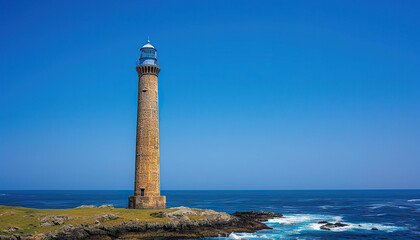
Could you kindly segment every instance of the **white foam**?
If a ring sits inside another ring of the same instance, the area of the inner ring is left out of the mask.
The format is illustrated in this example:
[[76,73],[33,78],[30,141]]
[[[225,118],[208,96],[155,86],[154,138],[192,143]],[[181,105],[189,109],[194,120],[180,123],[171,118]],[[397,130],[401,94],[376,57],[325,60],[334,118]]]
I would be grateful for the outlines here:
[[[402,205],[398,205],[394,203],[390,202],[383,204],[374,204],[368,207],[373,210],[386,207],[398,208],[402,209],[409,208],[406,206]],[[414,200],[419,200],[420,202],[420,199],[411,199]],[[415,201],[410,201],[412,202],[417,202]],[[409,201],[411,200],[407,200]]]
[[314,223],[310,223],[309,226],[310,229],[315,230],[320,230],[320,228],[322,225],[323,224]]
[[[324,231],[319,228],[324,224],[317,223],[320,221],[337,222],[341,222],[348,225],[341,227],[331,228],[331,231],[370,230],[373,228],[377,228],[380,232],[381,231],[391,232],[405,229],[404,227],[400,227],[392,225],[388,225],[376,223],[358,223],[344,222],[342,216],[320,215],[303,214],[299,215],[285,215],[284,217],[280,218],[271,219],[265,223],[271,224],[270,226],[278,230],[283,230],[281,225],[297,225],[293,232],[297,233],[301,231],[309,230]],[[272,225],[275,224],[280,224],[280,226]]]
[[242,238],[238,235],[234,233],[231,233],[229,236],[230,239],[240,239]]
[[302,223],[312,221],[317,219],[321,219],[319,215],[301,214],[297,214],[295,215],[286,215],[280,218],[269,219],[267,222],[268,223],[275,223],[287,225],[294,225],[298,223]]
[[309,231],[326,231],[319,228],[324,225],[317,222],[321,221],[326,221],[334,223],[340,222],[348,225],[346,226],[333,228],[329,229],[334,232],[357,231],[369,231],[373,233],[372,228],[376,228],[380,231],[389,232],[406,229],[405,227],[400,227],[387,224],[371,223],[360,223],[344,222],[342,216],[307,214],[295,214],[291,215],[284,215],[283,217],[271,219],[265,222],[270,227],[274,229],[269,231],[265,230],[254,233],[234,233],[230,234],[229,239],[282,239],[285,237],[292,235],[303,234]]
[[[342,222],[343,224],[347,224],[347,226],[332,228],[329,230],[336,232],[350,231],[361,230],[372,230],[372,228],[376,228],[380,231],[391,232],[405,229],[404,227],[400,227],[391,225],[385,225],[377,223],[356,223]],[[320,227],[325,224],[314,223],[310,223],[309,225],[311,229],[316,230],[323,231],[325,230],[320,229]]]
[[229,239],[244,239],[255,238],[268,239],[265,235],[261,235],[256,233],[232,233],[229,235]]
[[420,201],[420,199],[411,199],[406,201],[410,202],[416,202]]
[[385,207],[389,206],[388,207],[391,205],[387,204],[374,204],[369,207],[371,209],[376,209]]
[[346,228],[346,230],[367,230],[371,230],[372,228],[376,228],[380,231],[392,232],[394,231],[406,229],[403,227],[399,227],[391,225],[385,225],[377,223],[361,223],[357,224],[353,223],[345,223],[350,225],[342,228]]

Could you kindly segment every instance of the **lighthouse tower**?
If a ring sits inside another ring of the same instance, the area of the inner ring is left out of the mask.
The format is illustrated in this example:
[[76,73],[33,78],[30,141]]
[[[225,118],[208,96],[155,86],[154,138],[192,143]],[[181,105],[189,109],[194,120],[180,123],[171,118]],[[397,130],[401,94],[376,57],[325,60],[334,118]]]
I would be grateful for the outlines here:
[[158,76],[160,69],[157,63],[156,50],[149,41],[140,49],[141,53],[136,69],[138,73],[139,82],[138,87],[137,129],[136,140],[135,175],[134,196],[129,196],[129,208],[136,209],[162,209],[166,208],[166,197],[160,195],[160,177],[159,154],[159,119],[158,96]]

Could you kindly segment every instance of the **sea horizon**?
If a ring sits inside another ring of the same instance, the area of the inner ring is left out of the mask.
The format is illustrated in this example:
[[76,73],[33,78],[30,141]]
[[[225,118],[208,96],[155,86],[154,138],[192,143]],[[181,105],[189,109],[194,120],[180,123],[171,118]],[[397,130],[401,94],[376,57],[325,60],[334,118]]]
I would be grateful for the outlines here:
[[[398,190],[420,190],[420,188],[406,188],[408,189],[402,188],[374,188],[370,189],[163,189],[160,191],[367,191]],[[130,189],[0,189],[0,191],[135,191]]]

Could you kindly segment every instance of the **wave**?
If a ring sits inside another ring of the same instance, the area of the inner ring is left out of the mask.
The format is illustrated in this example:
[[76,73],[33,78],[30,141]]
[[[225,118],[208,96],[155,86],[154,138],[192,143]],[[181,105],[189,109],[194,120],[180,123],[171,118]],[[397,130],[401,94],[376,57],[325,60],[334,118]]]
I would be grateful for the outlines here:
[[409,202],[420,202],[420,199],[409,199],[411,200],[406,200]]
[[[405,229],[404,227],[400,227],[391,225],[385,225],[377,223],[357,223],[341,222],[348,225],[347,226],[334,228],[331,228],[331,231],[338,232],[350,231],[365,230],[372,230],[372,228],[374,228],[378,229],[378,231],[392,232]],[[320,227],[324,224],[312,223],[308,225],[314,230],[325,231],[320,229]]]
[[341,209],[346,207],[344,206],[339,206],[327,205],[323,205],[321,206],[317,206],[320,208],[325,210],[328,209]]
[[261,235],[254,233],[232,233],[229,235],[229,239],[252,239],[256,238],[261,239],[271,239],[263,235]]
[[[408,204],[403,204],[403,205],[390,202],[389,203],[373,204],[367,207],[370,209],[374,210],[382,208],[392,208],[407,209],[410,207],[406,206]],[[420,202],[420,199],[411,199],[414,200],[419,200]],[[417,202],[415,201],[410,201],[412,202]],[[409,201],[411,200],[407,200]]]
[[[392,232],[405,229],[406,228],[387,224],[373,223],[359,223],[345,222],[341,216],[310,214],[294,214],[290,215],[285,215],[280,218],[274,218],[263,223],[274,229],[270,230],[265,230],[254,233],[234,233],[230,234],[229,239],[280,239],[289,236],[306,232],[324,232],[326,231],[319,228],[324,224],[317,223],[320,221],[337,222],[341,222],[348,225],[343,227],[331,228],[332,232],[361,231],[369,231],[370,233],[381,232]],[[372,231],[372,227],[378,229],[378,231]]]
[[377,209],[387,207],[393,207],[395,206],[391,203],[388,203],[384,204],[373,204],[367,208],[373,209]]
[[295,215],[286,215],[281,218],[276,218],[268,220],[266,223],[275,223],[287,225],[297,225],[295,224],[300,223],[307,222],[313,220],[317,218],[316,215],[302,214],[299,214]]

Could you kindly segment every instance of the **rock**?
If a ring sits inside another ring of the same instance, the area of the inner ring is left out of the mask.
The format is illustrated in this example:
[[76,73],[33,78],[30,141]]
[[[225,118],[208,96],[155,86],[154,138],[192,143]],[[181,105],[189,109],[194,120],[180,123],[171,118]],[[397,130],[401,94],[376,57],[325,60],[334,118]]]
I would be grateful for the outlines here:
[[9,233],[9,234],[19,230],[24,230],[24,229],[19,227],[13,226],[10,227],[10,228],[6,230],[4,230],[0,231],[4,233]]
[[345,224],[340,222],[332,223],[325,221],[320,221],[317,223],[323,224],[325,225],[320,226],[320,229],[323,230],[331,230],[331,228],[344,227],[349,225],[347,224]]
[[330,231],[331,229],[324,225],[319,228],[322,230]]
[[374,227],[370,230],[377,230],[379,229]]
[[104,222],[112,220],[115,220],[119,218],[119,217],[113,214],[106,214],[102,215],[98,220],[101,222]]
[[85,239],[89,237],[88,233],[83,226],[79,225],[78,226],[74,226],[70,224],[67,224],[58,230],[54,232],[50,232],[45,235],[47,235],[47,239],[73,240],[80,239]]
[[199,211],[197,215],[199,215],[205,217],[208,221],[222,223],[226,223],[232,220],[232,216],[231,215],[224,212],[218,212],[211,210],[207,209],[205,210],[200,212]]
[[[185,207],[179,207],[177,211],[172,212],[168,213],[164,213],[163,215],[168,218],[174,220],[185,222],[191,221],[189,217],[188,218],[189,215],[202,216],[208,221],[211,223],[219,223],[219,224],[228,222],[232,220],[233,218],[232,216],[226,213],[222,212],[218,212],[208,209],[196,209]],[[152,215],[159,218],[160,214],[160,213],[156,213]]]
[[345,224],[340,222],[336,222],[335,225],[335,227],[341,227],[348,226],[348,224]]
[[0,240],[45,240],[46,238],[44,234],[27,234],[23,235],[17,234],[13,234],[8,236],[0,235]]
[[190,208],[181,206],[182,207],[179,207],[177,211],[172,212],[168,213],[165,213],[165,216],[169,218],[174,217],[182,216],[187,215],[196,215],[197,213],[197,212]]
[[69,217],[65,215],[50,215],[46,216],[41,219],[40,220],[40,226],[46,226],[61,225],[65,223],[65,221],[69,219]]
[[105,204],[107,205],[102,205],[97,208],[105,208],[114,209],[114,206],[111,204]]
[[11,232],[19,230],[24,230],[24,229],[19,227],[13,226],[9,228],[10,233]]
[[75,208],[97,208],[97,206],[93,205],[82,205],[78,207]]
[[150,216],[158,218],[162,218],[165,217],[164,212],[153,212],[155,213],[151,213]]
[[284,215],[271,212],[255,211],[251,211],[247,212],[236,212],[231,215],[241,218],[244,218],[249,220],[258,221],[266,221],[269,219],[283,217],[283,216]]

